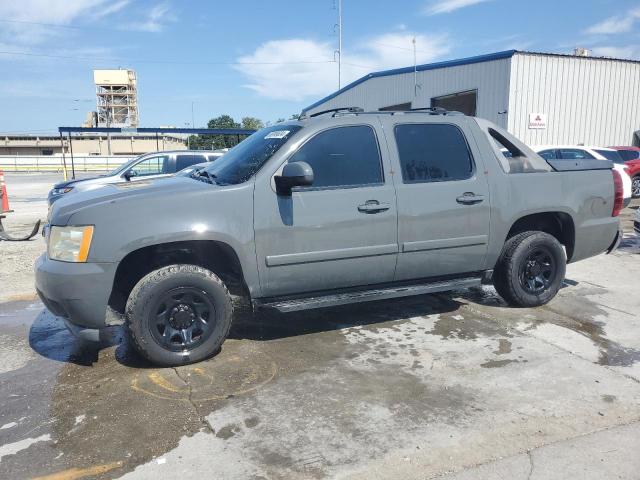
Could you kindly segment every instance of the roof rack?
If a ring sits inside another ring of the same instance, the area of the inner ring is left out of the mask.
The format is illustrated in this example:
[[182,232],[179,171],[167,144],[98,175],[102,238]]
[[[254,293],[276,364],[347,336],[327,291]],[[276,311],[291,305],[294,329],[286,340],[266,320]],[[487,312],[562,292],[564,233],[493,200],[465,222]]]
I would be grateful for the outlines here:
[[407,110],[400,110],[366,111],[359,107],[342,107],[321,111],[309,115],[304,111],[299,117],[300,120],[315,117],[329,113],[333,113],[333,117],[339,114],[344,114],[383,115],[409,114],[413,113],[424,113],[430,115],[437,115],[464,116],[465,114],[461,112],[447,110],[441,107],[428,107],[414,108]]
[[325,110],[308,115],[306,112],[302,112],[298,119],[310,118],[315,117],[329,113],[362,113],[365,111],[359,107],[339,107],[336,108]]
[[461,112],[457,111],[453,111],[447,110],[441,107],[423,107],[419,108],[413,108],[407,111],[407,113],[414,112],[421,113],[425,112],[434,115],[465,115]]

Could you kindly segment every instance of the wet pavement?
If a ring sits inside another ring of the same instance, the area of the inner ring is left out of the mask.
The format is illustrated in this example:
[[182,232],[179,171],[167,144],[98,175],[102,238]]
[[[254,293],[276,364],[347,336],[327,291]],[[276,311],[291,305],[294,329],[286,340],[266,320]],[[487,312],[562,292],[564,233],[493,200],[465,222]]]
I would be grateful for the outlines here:
[[[611,256],[602,256],[569,266],[565,287],[550,305],[537,309],[508,309],[490,287],[479,289],[283,315],[271,312],[252,315],[247,307],[238,303],[230,338],[216,357],[198,364],[170,369],[157,369],[135,356],[120,327],[105,332],[100,345],[79,342],[35,300],[0,303],[0,478],[155,478],[178,474],[182,478],[421,478],[469,469],[502,458],[513,458],[513,473],[505,478],[519,478],[518,468],[528,476],[526,453],[622,428],[635,428],[640,418],[640,302],[637,292],[640,262],[635,238]],[[619,462],[620,478],[634,478],[624,472],[640,470],[640,459],[633,455]],[[604,445],[595,440],[589,443],[594,452],[615,449],[615,434]]]

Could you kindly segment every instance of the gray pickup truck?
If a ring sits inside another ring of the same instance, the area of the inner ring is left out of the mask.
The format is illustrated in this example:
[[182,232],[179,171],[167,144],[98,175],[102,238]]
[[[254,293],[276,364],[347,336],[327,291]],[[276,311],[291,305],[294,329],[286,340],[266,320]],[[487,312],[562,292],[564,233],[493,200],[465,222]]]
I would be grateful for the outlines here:
[[45,231],[48,250],[36,263],[36,288],[45,306],[79,335],[90,336],[100,328],[125,322],[137,349],[152,362],[167,366],[199,361],[218,351],[232,326],[232,294],[248,296],[254,308],[273,308],[283,312],[451,290],[490,282],[511,306],[537,307],[551,300],[560,288],[567,264],[614,249],[620,239],[618,214],[623,205],[621,179],[606,161],[551,165],[507,132],[485,120],[441,111],[371,112],[345,108],[263,128],[203,170],[186,177],[116,184],[66,197],[53,204]]

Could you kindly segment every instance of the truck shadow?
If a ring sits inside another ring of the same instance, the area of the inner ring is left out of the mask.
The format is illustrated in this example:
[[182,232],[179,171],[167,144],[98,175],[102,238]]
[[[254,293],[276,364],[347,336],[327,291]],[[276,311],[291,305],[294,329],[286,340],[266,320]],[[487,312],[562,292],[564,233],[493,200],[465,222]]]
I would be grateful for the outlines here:
[[[253,313],[249,304],[238,299],[235,302],[234,320],[228,338],[235,340],[266,341],[332,331],[351,327],[396,321],[424,315],[451,313],[459,309],[462,304],[446,294],[434,294],[390,300],[384,300],[351,305],[283,314],[273,310],[265,310]],[[138,354],[128,340],[124,327],[110,327],[100,332],[100,342],[87,342],[73,336],[67,329],[61,319],[55,317],[46,310],[42,310],[35,319],[29,331],[29,345],[36,353],[50,360],[84,366],[91,366],[98,362],[102,351],[115,347],[115,357],[119,363],[132,368],[157,368]]]

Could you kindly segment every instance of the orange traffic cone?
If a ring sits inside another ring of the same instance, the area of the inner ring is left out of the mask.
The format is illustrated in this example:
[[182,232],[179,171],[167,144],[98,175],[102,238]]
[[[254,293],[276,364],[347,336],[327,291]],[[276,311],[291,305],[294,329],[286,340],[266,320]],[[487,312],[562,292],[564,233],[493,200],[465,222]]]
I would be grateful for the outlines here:
[[8,195],[4,178],[4,172],[0,169],[0,195],[1,199],[0,214],[8,213],[12,211],[9,207],[9,202]]

